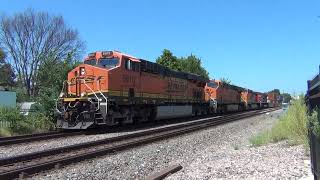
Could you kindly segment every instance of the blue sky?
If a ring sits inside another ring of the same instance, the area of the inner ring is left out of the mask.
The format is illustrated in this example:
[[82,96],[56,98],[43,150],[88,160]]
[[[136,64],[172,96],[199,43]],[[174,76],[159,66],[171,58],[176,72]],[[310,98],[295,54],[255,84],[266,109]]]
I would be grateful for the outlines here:
[[220,0],[178,1],[160,0],[156,1],[140,0],[129,1],[77,0],[79,1],[47,0],[40,1],[34,0],[2,0],[0,7],[0,14],[11,15],[29,8],[41,11],[47,11],[54,15],[62,15],[68,25],[78,30],[82,39],[86,42],[87,53],[98,50],[118,50],[135,56],[153,61],[159,56],[164,48],[170,49],[177,56],[186,56],[192,53],[201,58],[211,77],[219,79],[223,77],[229,78],[234,84],[260,91],[266,91],[276,88],[292,93],[306,92],[306,80],[312,78],[318,71],[320,48],[320,1],[314,0],[241,0]]

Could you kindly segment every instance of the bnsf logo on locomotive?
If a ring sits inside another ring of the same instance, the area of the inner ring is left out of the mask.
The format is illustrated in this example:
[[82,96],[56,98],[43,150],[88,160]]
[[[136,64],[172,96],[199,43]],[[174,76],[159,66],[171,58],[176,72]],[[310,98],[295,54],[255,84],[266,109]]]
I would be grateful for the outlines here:
[[126,83],[135,84],[136,78],[136,77],[124,74],[122,77],[123,82]]
[[185,80],[174,78],[169,78],[168,81],[168,88],[167,86],[168,92],[183,92],[188,88],[187,85],[187,81]]

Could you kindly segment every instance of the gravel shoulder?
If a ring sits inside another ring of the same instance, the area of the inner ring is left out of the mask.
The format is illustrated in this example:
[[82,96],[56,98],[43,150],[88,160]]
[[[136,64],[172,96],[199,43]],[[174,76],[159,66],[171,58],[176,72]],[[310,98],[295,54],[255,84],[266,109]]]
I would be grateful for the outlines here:
[[[238,150],[219,151],[212,153],[208,153],[198,157],[195,161],[188,165],[181,171],[167,178],[168,179],[297,179],[305,177],[309,175],[309,170],[310,168],[306,162],[308,157],[305,157],[303,146],[288,146],[286,142],[279,142],[281,143],[272,144],[256,148],[245,148]],[[210,152],[210,148],[205,150]]]
[[43,173],[33,177],[33,179],[140,179],[155,172],[159,171],[172,164],[181,164],[184,169],[166,178],[168,179],[289,179],[297,179],[301,177],[307,176],[310,170],[305,161],[308,161],[302,146],[289,146],[284,142],[269,145],[256,148],[250,146],[248,139],[254,134],[271,127],[273,123],[277,121],[282,112],[283,111],[279,110],[275,112],[222,125],[191,133],[177,137],[143,146],[137,148],[90,160],[85,161],[56,170]]
[[83,135],[66,137],[60,138],[50,139],[42,141],[26,143],[18,144],[16,145],[0,146],[0,158],[2,158],[14,156],[22,154],[34,152],[49,149],[66,146],[80,143],[92,141],[101,139],[109,137],[117,136],[121,134],[127,134],[125,133],[106,133],[108,134],[88,135]]

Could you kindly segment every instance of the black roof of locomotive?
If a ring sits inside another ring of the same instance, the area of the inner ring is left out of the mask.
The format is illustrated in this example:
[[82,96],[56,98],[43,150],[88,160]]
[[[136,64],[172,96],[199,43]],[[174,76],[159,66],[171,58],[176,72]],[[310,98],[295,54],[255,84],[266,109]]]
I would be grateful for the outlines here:
[[147,72],[155,74],[159,74],[165,76],[175,77],[176,78],[190,80],[194,80],[199,82],[203,82],[205,83],[209,81],[209,79],[208,79],[196,74],[179,71],[173,70],[160,64],[156,63],[141,59],[139,59],[140,61],[141,71]]

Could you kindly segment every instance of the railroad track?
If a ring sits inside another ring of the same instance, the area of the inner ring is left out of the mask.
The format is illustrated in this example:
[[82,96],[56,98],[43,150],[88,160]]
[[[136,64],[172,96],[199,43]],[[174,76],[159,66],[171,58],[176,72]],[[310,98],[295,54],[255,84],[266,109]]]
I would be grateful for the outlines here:
[[79,131],[77,132],[52,132],[44,133],[32,134],[15,136],[7,137],[0,137],[0,146],[16,144],[29,142],[45,140],[56,138],[64,137],[69,136],[73,136],[82,134],[84,133]]
[[241,119],[258,115],[276,110],[277,109],[272,109],[262,110],[230,115],[207,118],[202,119],[189,122],[172,125],[130,134],[108,138],[100,140],[78,144],[52,149],[5,158],[0,160],[0,179],[10,179],[22,177],[42,171],[51,169],[88,159],[127,149],[152,142],[176,136],[212,126],[214,126]]

